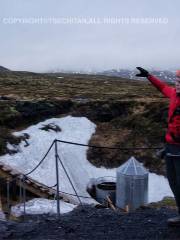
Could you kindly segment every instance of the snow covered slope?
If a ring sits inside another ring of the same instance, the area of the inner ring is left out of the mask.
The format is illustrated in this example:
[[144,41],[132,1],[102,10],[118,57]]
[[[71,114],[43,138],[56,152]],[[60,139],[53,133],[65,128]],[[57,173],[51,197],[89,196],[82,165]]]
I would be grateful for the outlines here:
[[[20,136],[26,133],[31,137],[27,140],[30,145],[25,147],[25,143],[23,142],[18,146],[19,152],[13,155],[8,154],[0,157],[0,161],[1,161],[15,168],[24,173],[26,173],[33,169],[39,162],[42,158],[53,141],[55,139],[57,139],[87,144],[96,128],[95,124],[84,117],[74,117],[68,116],[61,118],[53,118],[39,123],[19,132],[14,133],[16,136]],[[58,153],[66,168],[73,182],[78,194],[86,197],[90,197],[86,190],[87,185],[91,178],[96,178],[104,176],[116,176],[116,169],[95,168],[87,159],[86,156],[87,147],[76,146],[63,143],[58,143]],[[56,184],[55,157],[54,147],[49,153],[47,157],[37,170],[30,175],[32,178],[49,186]],[[166,178],[153,174],[149,174],[149,202],[161,200],[165,196],[172,196],[172,192],[170,190]],[[66,192],[75,194],[61,166],[59,166],[59,170],[60,190]],[[52,124],[57,126],[62,130],[58,132],[52,130],[46,131],[41,129],[48,124]],[[81,202],[94,203],[94,199],[87,199],[81,198]],[[12,149],[17,147],[8,144],[8,147]],[[78,200],[75,197],[74,200]]]

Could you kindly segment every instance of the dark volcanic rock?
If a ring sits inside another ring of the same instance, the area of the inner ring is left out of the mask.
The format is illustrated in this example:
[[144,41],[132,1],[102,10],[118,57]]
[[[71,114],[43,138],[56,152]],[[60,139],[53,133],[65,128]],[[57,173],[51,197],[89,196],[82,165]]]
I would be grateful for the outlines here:
[[176,215],[175,211],[166,208],[156,209],[150,208],[140,209],[134,212],[128,214],[117,211],[116,213],[109,209],[96,209],[88,206],[83,209],[79,207],[72,212],[64,215],[59,220],[54,216],[34,216],[22,223],[12,223],[14,224],[1,223],[1,231],[0,235],[1,239],[37,239],[39,240],[44,239],[90,239],[96,240],[120,239],[134,240],[145,239],[150,240],[159,239],[157,240],[166,239],[180,239],[180,233],[179,228],[171,228],[167,226],[166,219]]
[[40,101],[33,101],[35,102],[27,101],[23,101],[17,102],[16,109],[17,111],[21,113],[22,117],[28,118],[40,116],[44,116],[46,117],[64,113],[66,113],[71,110],[70,109],[72,105],[71,101],[67,101],[56,102]]
[[102,101],[91,101],[88,103],[82,103],[82,102],[78,104],[77,105],[74,109],[73,115],[76,116],[85,116],[91,120],[93,121],[102,122],[108,122],[117,117],[127,116],[127,115],[131,113],[131,109],[133,105],[131,101],[127,102],[127,101],[112,102]]

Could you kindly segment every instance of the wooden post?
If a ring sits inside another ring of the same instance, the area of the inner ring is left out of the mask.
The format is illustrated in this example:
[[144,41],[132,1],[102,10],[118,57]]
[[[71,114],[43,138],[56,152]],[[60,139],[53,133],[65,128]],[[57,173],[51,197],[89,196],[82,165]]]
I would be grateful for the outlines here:
[[106,197],[106,198],[109,205],[111,209],[114,209],[112,210],[116,211],[116,209],[111,200],[109,196]]
[[129,205],[126,205],[125,208],[125,210],[128,214],[129,210]]

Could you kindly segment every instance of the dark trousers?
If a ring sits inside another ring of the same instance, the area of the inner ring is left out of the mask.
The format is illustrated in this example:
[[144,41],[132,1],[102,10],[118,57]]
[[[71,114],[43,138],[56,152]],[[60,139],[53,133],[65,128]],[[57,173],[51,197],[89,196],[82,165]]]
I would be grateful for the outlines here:
[[180,213],[180,146],[173,144],[166,144],[166,153],[165,157],[166,167],[166,172],[170,187],[174,195],[178,209],[179,215]]

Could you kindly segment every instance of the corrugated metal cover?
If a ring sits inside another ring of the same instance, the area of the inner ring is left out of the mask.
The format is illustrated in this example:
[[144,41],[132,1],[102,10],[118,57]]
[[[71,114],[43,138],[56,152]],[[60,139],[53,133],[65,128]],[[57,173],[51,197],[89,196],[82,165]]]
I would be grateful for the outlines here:
[[133,210],[148,203],[148,171],[143,167],[144,166],[133,157],[131,157],[131,158],[117,169],[117,174],[116,195],[116,206],[120,208],[126,209],[127,206],[129,210]]
[[138,162],[134,157],[132,157],[117,169],[117,173],[122,173],[120,174],[128,175],[139,176],[148,174],[148,171],[143,167],[142,163]]

